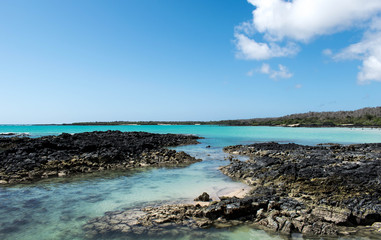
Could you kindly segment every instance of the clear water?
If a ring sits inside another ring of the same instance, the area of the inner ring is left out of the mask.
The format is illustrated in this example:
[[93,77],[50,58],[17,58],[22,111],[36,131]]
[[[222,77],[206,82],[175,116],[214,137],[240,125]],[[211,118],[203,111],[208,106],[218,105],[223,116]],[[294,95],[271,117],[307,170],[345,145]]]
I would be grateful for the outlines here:
[[[190,201],[204,191],[218,195],[230,189],[243,188],[243,184],[233,181],[219,172],[218,167],[228,163],[224,158],[222,147],[230,145],[267,141],[288,142],[294,142],[302,144],[312,144],[332,142],[348,144],[352,143],[381,142],[381,129],[317,128],[246,127],[204,126],[22,126],[0,125],[0,132],[28,133],[33,137],[59,134],[63,132],[74,133],[99,130],[144,131],[158,133],[175,133],[194,134],[204,137],[199,145],[183,146],[175,149],[185,151],[194,156],[204,160],[184,168],[164,168],[140,169],[132,171],[113,172],[79,175],[72,177],[46,180],[33,184],[26,184],[8,187],[0,187],[0,239],[87,239],[80,227],[88,220],[95,217],[103,216],[105,212],[149,205]],[[236,228],[226,229],[208,229],[209,239],[281,239],[285,237],[246,226]],[[124,239],[110,236],[104,239]],[[185,236],[181,239],[196,239],[190,236]],[[299,239],[301,236],[295,235],[292,239]],[[211,148],[205,147],[211,144]]]

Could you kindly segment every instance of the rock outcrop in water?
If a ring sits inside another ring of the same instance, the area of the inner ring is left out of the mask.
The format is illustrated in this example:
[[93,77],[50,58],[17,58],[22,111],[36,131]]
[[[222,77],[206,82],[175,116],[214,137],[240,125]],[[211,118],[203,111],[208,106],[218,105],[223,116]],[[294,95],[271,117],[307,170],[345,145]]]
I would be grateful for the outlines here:
[[105,132],[92,132],[73,134],[73,135],[65,133],[58,136],[47,136],[39,138],[0,138],[0,184],[6,184],[37,180],[43,178],[60,176],[64,176],[75,173],[82,173],[98,171],[108,169],[123,169],[152,166],[177,165],[185,165],[200,161],[183,152],[177,152],[164,147],[175,146],[190,144],[197,144],[198,136],[169,134],[156,134],[141,132],[131,132],[107,131]]
[[235,179],[243,181],[252,186],[253,190],[245,198],[224,198],[220,201],[211,202],[208,206],[192,205],[174,205],[154,207],[150,207],[140,210],[135,209],[108,213],[104,216],[89,221],[83,228],[92,236],[98,236],[111,233],[132,235],[143,234],[155,236],[166,233],[179,234],[183,232],[198,230],[211,227],[229,227],[242,224],[251,224],[257,227],[262,227],[289,235],[295,231],[307,235],[321,235],[330,236],[356,234],[368,234],[379,238],[381,234],[381,144],[364,144],[344,146],[335,144],[319,146],[305,146],[294,144],[262,143],[250,145],[225,147],[225,151],[234,155],[244,155],[251,158],[246,161],[232,160],[230,164],[221,168],[222,172]]
[[206,202],[211,201],[211,199],[208,193],[204,192],[201,194],[201,195],[194,199],[194,201],[199,201]]
[[[381,221],[381,144],[361,144],[344,146],[336,144],[332,144],[316,146],[305,146],[294,144],[261,143],[243,146],[241,145],[228,147],[223,150],[232,154],[250,156],[249,160],[245,162],[234,160],[227,166],[220,169],[223,173],[235,179],[241,180],[254,187],[251,196],[260,196],[264,199],[271,200],[276,208],[270,210],[262,211],[263,219],[259,218],[258,223],[278,231],[284,231],[284,224],[288,222],[286,232],[293,231],[316,235],[334,235],[347,232],[340,230],[340,226],[352,227],[361,226],[370,226]],[[288,204],[291,200],[298,203],[295,207],[285,208],[284,203]],[[381,231],[381,227],[376,230]]]

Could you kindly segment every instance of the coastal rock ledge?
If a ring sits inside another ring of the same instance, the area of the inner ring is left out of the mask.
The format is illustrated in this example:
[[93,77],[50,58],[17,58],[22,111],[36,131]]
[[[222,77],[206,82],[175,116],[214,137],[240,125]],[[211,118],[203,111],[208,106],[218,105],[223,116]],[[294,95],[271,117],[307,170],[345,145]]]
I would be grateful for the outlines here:
[[90,238],[97,238],[105,234],[120,234],[131,237],[144,235],[149,236],[177,236],[183,234],[205,234],[204,228],[222,228],[245,224],[253,227],[266,229],[284,234],[286,238],[293,233],[300,233],[306,236],[335,236],[356,234],[358,236],[367,236],[377,239],[381,238],[381,144],[361,144],[348,146],[333,144],[317,146],[305,146],[294,144],[260,143],[261,144],[243,145],[227,147],[223,150],[233,155],[244,155],[250,158],[246,161],[242,161],[232,158],[230,164],[220,168],[223,173],[235,179],[240,180],[252,186],[252,191],[243,198],[225,197],[218,201],[211,202],[206,206],[183,204],[148,207],[141,209],[130,209],[123,211],[109,212],[102,216],[88,221],[83,227]]
[[[226,147],[224,151],[233,155],[246,155],[250,159],[244,162],[232,158],[231,163],[220,169],[224,174],[253,186],[251,195],[272,201],[274,207],[268,208],[261,212],[266,218],[257,222],[262,225],[277,231],[285,231],[284,226],[287,226],[286,231],[295,231],[310,235],[344,235],[359,232],[370,231],[381,237],[381,179],[381,144],[358,144],[350,145],[328,144],[320,144],[316,146],[308,146],[293,144],[280,144],[272,142],[247,145],[241,145]],[[289,204],[290,200],[294,205],[290,209]]]
[[23,182],[34,181],[42,178],[55,177],[60,177],[76,173],[85,173],[110,169],[124,169],[153,166],[171,166],[188,165],[195,162],[202,161],[182,152],[178,152],[166,148],[166,147],[192,144],[197,144],[199,137],[191,135],[169,134],[157,134],[142,132],[105,131],[105,132],[96,131],[74,134],[70,134],[64,133],[58,136],[48,136],[37,138],[18,137],[6,138],[0,138],[0,184],[9,184]]

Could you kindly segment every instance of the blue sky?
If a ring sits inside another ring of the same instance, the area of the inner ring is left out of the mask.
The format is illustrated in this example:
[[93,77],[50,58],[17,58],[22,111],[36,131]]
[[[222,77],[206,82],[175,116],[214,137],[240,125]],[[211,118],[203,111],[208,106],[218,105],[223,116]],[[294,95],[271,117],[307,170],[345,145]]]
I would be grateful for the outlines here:
[[[379,34],[381,27],[379,17],[381,10],[380,1],[366,0],[339,0],[333,5],[333,1],[323,0],[321,6],[309,6],[315,15],[311,17],[299,13],[300,5],[306,0],[287,2],[280,0],[226,0],[222,1],[202,0],[168,0],[80,1],[2,0],[0,4],[0,123],[8,124],[29,123],[63,123],[83,121],[148,120],[213,120],[281,116],[287,114],[312,111],[352,110],[364,107],[380,106],[381,100],[381,79]],[[339,14],[330,15],[329,11],[318,11],[327,7],[339,8]],[[353,7],[344,8],[339,4],[352,5],[347,2],[353,2]],[[280,22],[288,24],[283,27]]]

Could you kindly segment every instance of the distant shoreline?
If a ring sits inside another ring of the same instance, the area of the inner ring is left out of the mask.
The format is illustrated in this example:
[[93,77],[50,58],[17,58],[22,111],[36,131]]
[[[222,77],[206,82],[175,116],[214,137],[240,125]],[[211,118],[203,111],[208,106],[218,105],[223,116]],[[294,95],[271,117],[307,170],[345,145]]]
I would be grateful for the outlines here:
[[303,124],[295,125],[294,124],[288,125],[255,125],[245,124],[247,125],[241,124],[229,124],[207,123],[196,124],[188,123],[173,123],[169,122],[166,124],[161,123],[137,124],[119,124],[97,123],[86,123],[80,124],[82,123],[62,124],[36,124],[38,125],[53,126],[57,125],[66,126],[178,126],[182,125],[187,126],[214,126],[212,125],[219,126],[240,126],[263,127],[278,127],[299,128],[381,128],[381,124],[380,126],[376,125],[375,126],[363,125],[344,125],[346,124],[340,125],[301,125]]
[[320,112],[312,112],[297,114],[293,114],[281,117],[265,118],[240,119],[232,120],[204,121],[124,121],[102,122],[80,122],[69,124],[72,125],[146,125],[211,125],[234,126],[270,126],[293,127],[338,127],[361,128],[381,128],[381,107],[374,107],[372,108],[364,108],[353,111]]
[[[238,126],[247,127],[274,127],[297,128],[357,128],[355,129],[362,128],[372,129],[377,128],[381,128],[381,125],[372,126],[364,125],[297,125],[299,126],[291,125],[249,125],[239,124],[235,125],[233,124],[203,123],[199,124],[181,123],[172,123],[164,124],[160,123],[126,124],[120,124],[98,123],[66,123],[62,124],[29,124],[26,126],[225,126],[240,127]],[[26,124],[0,124],[0,126],[23,126]]]
[[206,121],[110,121],[78,122],[58,124],[19,124],[21,125],[54,126],[117,126],[128,125],[132,126],[137,125],[199,125],[239,126],[263,126],[286,127],[326,128],[332,127],[351,128],[381,128],[381,107],[369,107],[351,111],[321,112],[313,112],[294,114],[280,117],[260,118],[228,120]]

